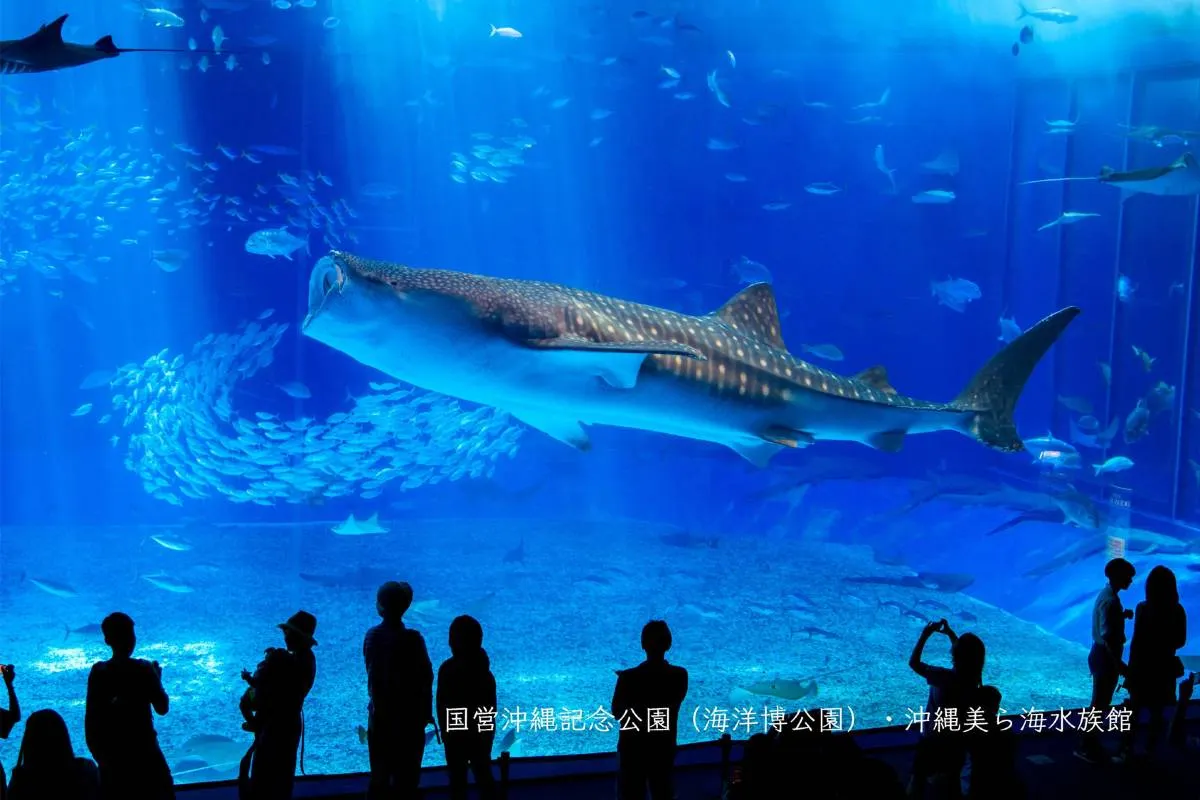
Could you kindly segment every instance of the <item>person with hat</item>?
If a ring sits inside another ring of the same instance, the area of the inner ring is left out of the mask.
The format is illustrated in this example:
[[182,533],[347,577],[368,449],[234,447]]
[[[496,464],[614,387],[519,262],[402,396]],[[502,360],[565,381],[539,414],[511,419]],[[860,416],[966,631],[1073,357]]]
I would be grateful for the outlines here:
[[[242,800],[291,800],[298,753],[302,749],[303,727],[303,704],[315,681],[316,663],[313,648],[318,644],[314,636],[317,620],[311,613],[301,610],[279,625],[284,637],[285,648],[268,648],[253,674],[243,670],[242,677],[249,686],[240,704],[246,723],[243,727],[254,734],[254,742],[242,761],[239,777],[239,794]],[[299,759],[303,770],[302,752]]]
[[419,631],[406,627],[402,618],[412,604],[413,590],[407,582],[388,581],[378,589],[376,608],[382,623],[369,629],[364,640],[363,652],[368,684],[368,743],[371,773],[368,794],[369,800],[392,800],[419,797],[420,772],[426,743],[425,729],[433,722],[433,669],[424,638]]

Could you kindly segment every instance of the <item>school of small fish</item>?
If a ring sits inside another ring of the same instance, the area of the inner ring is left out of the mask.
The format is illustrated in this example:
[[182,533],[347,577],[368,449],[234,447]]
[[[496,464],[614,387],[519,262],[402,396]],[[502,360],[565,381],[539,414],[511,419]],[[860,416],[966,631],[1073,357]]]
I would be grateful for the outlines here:
[[[490,408],[464,409],[456,400],[393,383],[372,383],[370,393],[354,398],[352,408],[320,420],[309,417],[286,419],[268,411],[243,412],[232,405],[241,384],[272,363],[275,349],[289,325],[263,322],[272,315],[269,310],[232,333],[210,334],[193,346],[190,357],[159,352],[141,364],[129,363],[111,372],[98,371],[85,377],[81,389],[112,388],[111,410],[98,418],[99,425],[120,425],[122,432],[111,436],[113,447],[126,443],[125,467],[139,477],[147,494],[178,507],[186,501],[222,497],[232,502],[272,506],[278,503],[322,503],[325,499],[355,495],[368,500],[382,495],[384,485],[397,480],[401,491],[446,481],[492,476],[500,457],[514,457],[523,429],[502,412]],[[304,400],[312,394],[302,383],[288,382],[278,388],[291,397]],[[85,402],[71,416],[89,416],[94,404]]]
[[[464,185],[471,182],[506,184],[514,175],[513,168],[526,165],[525,154],[538,143],[533,137],[524,134],[510,135],[499,137],[487,132],[477,132],[470,135],[473,142],[469,156],[459,152],[451,152],[451,180]],[[511,121],[515,128],[523,129],[528,127],[528,123],[518,117]]]
[[[118,131],[90,120],[77,119],[57,102],[46,106],[39,95],[2,84],[4,129],[20,135],[6,138],[0,161],[0,295],[17,290],[20,274],[33,270],[49,280],[49,294],[61,298],[74,281],[97,285],[110,264],[145,263],[172,274],[186,266],[189,254],[184,250],[159,248],[154,244],[194,229],[246,231],[248,251],[282,256],[304,245],[334,249],[358,241],[350,226],[359,214],[333,190],[333,181],[322,173],[289,168],[300,155],[294,148],[270,144],[248,144],[236,147],[221,142],[204,148],[169,139],[161,128],[138,124]],[[251,241],[264,242],[256,252]]]

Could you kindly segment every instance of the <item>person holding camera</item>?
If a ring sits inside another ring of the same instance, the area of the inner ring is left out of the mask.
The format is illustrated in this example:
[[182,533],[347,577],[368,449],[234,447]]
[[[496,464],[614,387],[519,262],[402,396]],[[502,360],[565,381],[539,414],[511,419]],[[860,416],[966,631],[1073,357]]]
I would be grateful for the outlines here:
[[[0,674],[6,689],[8,700],[8,709],[0,708],[0,739],[7,739],[13,728],[21,720],[21,712],[17,696],[14,689],[15,671],[14,665],[0,665]],[[6,775],[2,764],[0,764],[0,800],[5,800]]]
[[[921,725],[921,739],[917,746],[909,789],[909,797],[923,797],[927,782],[932,778],[941,779],[952,794],[960,793],[960,780],[966,757],[966,747],[960,734],[972,699],[981,686],[986,649],[978,636],[968,633],[958,636],[944,619],[927,623],[910,656],[909,667],[929,683],[929,695]],[[924,648],[930,638],[937,633],[947,635],[951,645],[952,668],[929,665],[922,660]]]
[[113,612],[102,621],[101,627],[105,642],[112,648],[112,658],[94,664],[88,678],[85,713],[85,735],[87,745],[99,768],[102,799],[107,800],[174,800],[175,796],[171,772],[158,743],[152,714],[165,715],[169,709],[169,699],[162,685],[162,670],[158,662],[132,658],[136,643],[134,621],[125,613]]

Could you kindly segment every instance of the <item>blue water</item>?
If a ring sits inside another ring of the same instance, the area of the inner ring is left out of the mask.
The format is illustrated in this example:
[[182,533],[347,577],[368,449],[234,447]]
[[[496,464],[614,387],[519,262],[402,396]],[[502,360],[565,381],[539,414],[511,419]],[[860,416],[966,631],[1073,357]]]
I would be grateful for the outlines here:
[[[1020,186],[1026,180],[1165,166],[1198,146],[1200,77],[1184,18],[1167,6],[1155,17],[1107,4],[1068,24],[1034,22],[1035,41],[1010,54],[1020,26],[1007,2],[935,5],[889,15],[852,3],[798,10],[793,4],[372,2],[297,4],[215,0],[167,6],[185,25],[160,29],[133,8],[3,6],[0,36],[17,39],[66,11],[66,39],[195,52],[131,55],[62,73],[0,76],[0,608],[6,622],[0,661],[15,664],[24,709],[58,708],[81,750],[85,672],[107,649],[86,627],[119,608],[137,620],[140,655],[160,661],[173,707],[157,728],[179,782],[228,778],[248,741],[240,730],[238,673],[279,642],[276,624],[301,607],[318,616],[318,680],[306,708],[309,773],[364,770],[362,634],[374,622],[373,591],[385,579],[409,580],[417,590],[410,623],[424,631],[435,663],[446,657],[445,626],[460,612],[480,618],[519,756],[610,750],[616,738],[602,723],[615,668],[637,661],[640,625],[663,616],[675,631],[672,659],[692,670],[684,741],[755,729],[781,701],[847,708],[859,728],[904,723],[925,695],[905,660],[925,617],[979,632],[989,646],[987,674],[1011,711],[1083,703],[1089,606],[1109,553],[1126,552],[1143,575],[1157,562],[1176,569],[1186,605],[1196,597],[1199,455],[1195,442],[1196,197],[1122,196],[1116,188],[1087,181]],[[410,386],[301,334],[311,269],[329,249],[419,266],[557,283],[699,316],[718,309],[751,280],[770,280],[791,351],[846,376],[881,363],[901,393],[940,403],[954,397],[1001,344],[1002,318],[1024,327],[1069,304],[1083,311],[1031,376],[1016,416],[1025,439],[1051,434],[1068,444],[1003,455],[950,432],[908,437],[898,454],[838,441],[780,454],[761,470],[719,444],[595,426],[582,453],[499,411]],[[1121,455],[1133,465],[1096,476],[1094,466]],[[797,701],[786,693],[812,680],[818,692]],[[1094,215],[1044,228],[1066,211]],[[0,753],[14,759],[20,728]],[[492,25],[524,34],[488,36]]]

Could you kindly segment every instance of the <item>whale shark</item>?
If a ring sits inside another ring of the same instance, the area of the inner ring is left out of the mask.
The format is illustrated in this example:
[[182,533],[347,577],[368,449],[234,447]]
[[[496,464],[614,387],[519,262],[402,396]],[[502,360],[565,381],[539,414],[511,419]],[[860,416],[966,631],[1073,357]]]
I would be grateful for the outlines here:
[[1028,185],[1074,181],[1094,181],[1116,187],[1123,193],[1123,200],[1138,193],[1162,196],[1200,196],[1200,162],[1189,152],[1169,164],[1129,171],[1118,171],[1106,166],[1102,168],[1100,175],[1041,179],[1021,182],[1017,185]]
[[1036,364],[1081,310],[1069,306],[1041,320],[993,356],[955,399],[944,404],[899,395],[881,365],[847,377],[803,361],[786,350],[772,287],[766,283],[751,284],[710,315],[693,316],[553,283],[499,278],[446,270],[415,268],[332,250],[314,266],[309,276],[308,311],[302,324],[302,333],[386,374],[425,389],[503,410],[526,424],[580,450],[591,446],[584,425],[607,425],[672,435],[724,445],[761,468],[785,448],[802,448],[820,441],[854,441],[888,452],[899,452],[907,435],[955,430],[1001,452],[1024,450],[1012,417],[1019,397]]
[[64,14],[52,22],[43,25],[35,32],[21,39],[9,40],[0,40],[0,74],[22,74],[48,72],[81,66],[132,52],[185,53],[189,51],[176,49],[130,48],[118,48],[110,35],[105,35],[91,45],[65,42],[62,35],[62,29],[69,15]]

